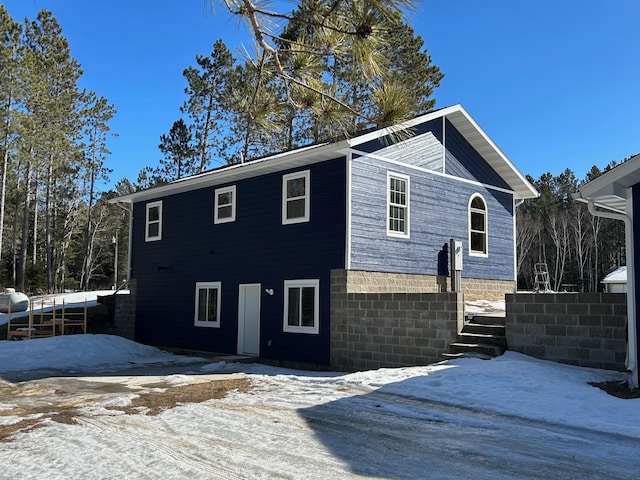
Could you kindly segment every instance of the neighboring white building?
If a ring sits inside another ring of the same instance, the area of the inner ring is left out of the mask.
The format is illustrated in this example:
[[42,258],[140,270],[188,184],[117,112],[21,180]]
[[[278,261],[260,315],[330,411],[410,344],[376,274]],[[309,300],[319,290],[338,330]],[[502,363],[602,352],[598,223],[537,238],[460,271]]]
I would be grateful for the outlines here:
[[635,266],[637,258],[640,254],[640,153],[598,177],[581,186],[575,198],[587,203],[589,210],[593,215],[623,221],[625,225],[627,280],[627,311],[628,321],[627,368],[630,373],[629,382],[630,387],[639,388],[639,380],[638,369],[640,361],[640,352],[637,347],[640,342],[640,319],[638,305],[640,298],[640,278],[638,278],[638,270]]
[[601,282],[605,287],[605,291],[608,293],[627,293],[627,266],[621,266],[610,272],[605,276]]

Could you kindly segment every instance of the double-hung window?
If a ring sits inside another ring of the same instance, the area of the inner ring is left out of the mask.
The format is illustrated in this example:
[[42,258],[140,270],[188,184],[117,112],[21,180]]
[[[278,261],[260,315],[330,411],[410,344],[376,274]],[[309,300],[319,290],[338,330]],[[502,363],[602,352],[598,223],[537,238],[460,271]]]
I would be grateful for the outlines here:
[[308,222],[310,217],[310,170],[292,173],[283,176],[282,185],[282,224],[291,224],[295,223]]
[[220,327],[221,295],[221,282],[197,282],[195,294],[195,315],[194,322],[195,326],[210,327]]
[[470,255],[479,256],[487,256],[488,252],[488,234],[487,211],[486,204],[483,198],[479,195],[474,195],[471,199],[469,205],[469,247]]
[[302,280],[289,280],[284,282],[284,315],[283,328],[285,332],[315,334],[319,334],[319,280],[315,279],[306,279]]
[[236,211],[236,185],[220,188],[215,190],[214,211],[214,224],[231,222],[235,221]]
[[409,219],[410,182],[408,176],[394,173],[387,173],[387,234],[391,236],[409,237],[410,228]]
[[145,242],[161,240],[162,236],[162,201],[158,201],[154,202],[146,203],[145,238]]

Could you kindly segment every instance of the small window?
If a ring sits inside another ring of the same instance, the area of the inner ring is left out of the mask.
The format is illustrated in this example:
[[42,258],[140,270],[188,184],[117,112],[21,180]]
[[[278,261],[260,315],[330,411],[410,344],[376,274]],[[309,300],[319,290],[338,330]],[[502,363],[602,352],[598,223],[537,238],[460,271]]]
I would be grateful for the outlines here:
[[161,240],[162,234],[162,201],[148,203],[146,206],[145,238],[146,242]]
[[235,221],[236,211],[236,189],[235,185],[230,187],[220,188],[215,190],[214,211],[214,222],[215,224]]
[[285,332],[319,334],[319,280],[315,279],[308,280],[292,280],[284,282],[284,323],[283,327]]
[[387,199],[388,209],[387,234],[393,236],[409,237],[409,226],[409,200],[410,196],[409,187],[409,177],[402,175],[389,173],[387,176]]
[[194,322],[195,326],[212,327],[220,327],[221,293],[221,282],[197,282],[195,294],[195,317]]
[[310,177],[310,170],[283,175],[282,196],[282,224],[289,224],[305,222],[309,221],[310,178]]
[[469,206],[469,244],[470,255],[481,256],[486,256],[488,253],[487,211],[484,199],[480,195],[476,195],[471,198]]

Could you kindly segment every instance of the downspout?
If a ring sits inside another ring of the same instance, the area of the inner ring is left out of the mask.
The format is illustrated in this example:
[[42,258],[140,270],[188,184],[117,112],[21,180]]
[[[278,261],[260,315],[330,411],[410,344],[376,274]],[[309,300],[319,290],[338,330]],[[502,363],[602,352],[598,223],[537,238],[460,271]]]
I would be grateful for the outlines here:
[[627,200],[627,214],[617,213],[610,211],[597,210],[593,200],[588,200],[588,210],[592,215],[615,220],[622,220],[625,225],[625,240],[627,275],[627,320],[628,334],[626,368],[629,373],[629,387],[634,389],[639,387],[637,356],[638,352],[637,347],[636,310],[635,300],[636,301],[634,265],[633,259],[634,255],[633,225],[631,220],[633,217],[633,194],[631,190]]
[[345,263],[344,263],[346,271],[349,271],[351,267],[351,237],[352,205],[352,196],[351,192],[352,186],[352,166],[353,154],[351,151],[347,151],[346,156],[346,198],[345,196],[346,204],[346,215],[345,222],[346,226],[345,231]]
[[126,203],[129,207],[124,206],[125,203],[117,201],[119,202],[115,202],[116,205],[128,213],[129,213],[129,222],[128,243],[127,266],[127,284],[130,280],[131,266],[131,259],[132,237],[132,223],[133,219],[132,210],[132,203]]
[[446,173],[446,115],[443,115],[442,120],[442,132],[443,130],[442,139],[442,174]]
[[513,236],[514,242],[513,242],[514,274],[514,293],[518,292],[517,291],[517,271],[518,267],[517,262],[518,258],[517,253],[517,242],[515,241],[517,234],[517,217],[516,212],[518,207],[524,203],[524,199],[518,199],[518,200],[514,198],[513,203],[514,203],[513,216]]

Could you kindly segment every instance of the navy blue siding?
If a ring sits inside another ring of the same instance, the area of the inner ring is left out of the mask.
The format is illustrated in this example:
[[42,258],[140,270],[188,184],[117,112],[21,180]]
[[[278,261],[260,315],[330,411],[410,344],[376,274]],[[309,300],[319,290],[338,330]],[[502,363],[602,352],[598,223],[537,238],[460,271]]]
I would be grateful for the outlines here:
[[[144,242],[145,203],[134,204],[131,277],[137,280],[136,340],[149,344],[214,352],[236,353],[237,349],[237,320],[238,286],[245,283],[262,283],[260,354],[266,358],[328,364],[329,357],[330,269],[344,267],[345,239],[345,166],[343,158],[302,168],[244,180],[236,183],[237,206],[235,222],[213,225],[214,190],[225,185],[210,187],[157,199],[163,201],[163,222],[162,241]],[[320,279],[320,333],[316,335],[283,332],[283,281],[308,278]],[[311,169],[311,193],[310,222],[288,225],[281,225],[281,200],[282,174]],[[218,281],[222,282],[221,327],[217,328],[194,327],[195,282]],[[267,295],[264,289],[274,289],[275,295]]]
[[[351,269],[437,275],[437,253],[450,238],[461,240],[464,248],[463,277],[509,280],[514,280],[513,227],[513,200],[510,194],[451,178],[360,156],[352,162],[352,204]],[[401,173],[410,176],[410,238],[399,238],[386,236],[387,172]],[[468,239],[468,204],[472,194],[481,194],[487,203],[489,236],[488,257],[469,256]]]

